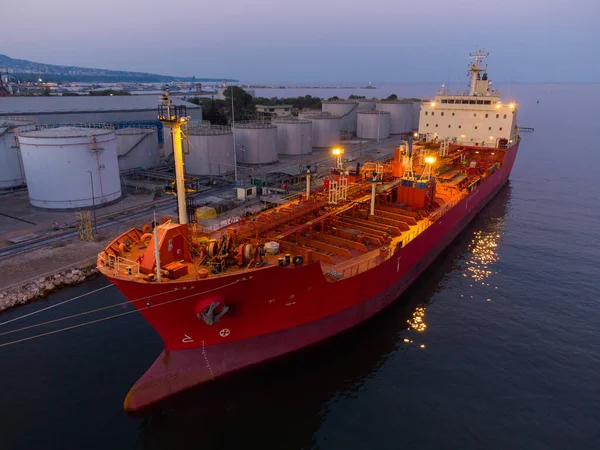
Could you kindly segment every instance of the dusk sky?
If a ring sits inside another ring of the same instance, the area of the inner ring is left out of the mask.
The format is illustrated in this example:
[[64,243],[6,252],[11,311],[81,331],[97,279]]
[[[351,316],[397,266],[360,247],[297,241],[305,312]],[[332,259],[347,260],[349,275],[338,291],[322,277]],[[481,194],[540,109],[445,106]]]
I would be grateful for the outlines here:
[[57,0],[42,3],[37,0],[20,0],[2,11],[0,21],[3,37],[0,52],[12,57],[54,64],[149,72],[170,75],[233,78],[251,82],[415,82],[454,82],[465,77],[468,52],[479,46],[490,51],[489,66],[495,80],[506,82],[600,82],[600,0],[422,0],[409,2],[394,0],[252,0],[159,2],[136,0],[104,0],[100,2]]

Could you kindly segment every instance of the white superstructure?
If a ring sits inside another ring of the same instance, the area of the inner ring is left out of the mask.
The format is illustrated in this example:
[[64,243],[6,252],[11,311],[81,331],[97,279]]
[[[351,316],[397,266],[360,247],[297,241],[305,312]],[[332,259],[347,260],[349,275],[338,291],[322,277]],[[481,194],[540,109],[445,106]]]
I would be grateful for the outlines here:
[[113,127],[100,128],[64,126],[55,128],[42,128],[37,130],[24,132],[19,135],[19,141],[25,173],[27,178],[30,201],[33,206],[51,209],[66,209],[99,206],[121,198],[121,185],[117,160],[116,139]]
[[492,88],[492,84],[487,75],[487,66],[482,65],[482,60],[489,55],[484,51],[477,51],[469,56],[473,60],[468,69],[470,73],[470,83],[468,92],[451,93],[443,85],[441,91],[437,92],[434,100],[422,103],[419,124],[419,134],[429,141],[438,141],[449,140],[458,143],[491,147],[497,147],[500,140],[505,140],[510,143],[516,138],[518,131],[516,124],[518,105],[516,101],[501,102],[500,93]]

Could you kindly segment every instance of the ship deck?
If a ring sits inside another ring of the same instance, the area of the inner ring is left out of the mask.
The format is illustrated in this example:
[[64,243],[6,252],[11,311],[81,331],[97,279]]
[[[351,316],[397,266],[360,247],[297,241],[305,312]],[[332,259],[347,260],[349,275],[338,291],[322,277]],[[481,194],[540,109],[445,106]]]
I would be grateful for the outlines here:
[[[468,173],[457,164],[457,152],[440,159],[439,165],[447,168],[437,176],[435,195],[428,210],[411,207],[394,200],[393,191],[400,186],[400,180],[391,178],[378,186],[374,214],[370,215],[371,183],[363,179],[350,185],[344,198],[333,203],[326,192],[314,192],[308,200],[301,194],[282,205],[249,217],[229,219],[209,228],[198,223],[185,227],[185,238],[190,255],[161,265],[161,282],[181,282],[243,274],[277,265],[289,266],[319,262],[326,279],[333,282],[350,277],[371,269],[389,258],[397,248],[404,247],[465,196],[470,188],[486,176],[485,171],[498,166],[499,157],[484,158],[484,148],[478,147],[477,152],[478,160],[483,162],[478,169],[484,175]],[[137,277],[140,282],[156,282],[151,265],[146,264],[154,252],[154,239],[149,232],[152,227],[146,226],[143,230],[133,229],[113,241],[99,257],[99,267],[117,277]],[[265,252],[258,257],[258,248],[266,248],[265,243],[277,243],[280,249],[276,255]],[[157,229],[180,227],[167,219]],[[210,244],[221,250],[222,257],[210,250]],[[415,174],[423,173],[424,167],[416,167]],[[225,254],[222,250],[225,245],[229,248]],[[247,259],[244,252],[250,252]]]

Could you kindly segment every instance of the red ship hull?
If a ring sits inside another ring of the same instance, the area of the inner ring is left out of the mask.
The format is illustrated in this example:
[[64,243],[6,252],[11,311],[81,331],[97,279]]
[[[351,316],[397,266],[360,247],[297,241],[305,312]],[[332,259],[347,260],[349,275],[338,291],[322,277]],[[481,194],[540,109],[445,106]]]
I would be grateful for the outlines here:
[[[506,150],[503,166],[446,213],[390,258],[369,270],[335,282],[327,281],[318,262],[294,268],[276,266],[254,271],[248,276],[225,276],[190,282],[162,284],[143,283],[108,277],[161,335],[166,348],[153,365],[132,388],[125,401],[125,410],[132,411],[143,409],[176,393],[232,372],[285,354],[316,343],[357,325],[377,313],[397,299],[471,221],[508,180],[518,151],[519,143]],[[197,317],[197,312],[210,302],[216,300],[225,302],[232,308],[219,322],[210,327]]]

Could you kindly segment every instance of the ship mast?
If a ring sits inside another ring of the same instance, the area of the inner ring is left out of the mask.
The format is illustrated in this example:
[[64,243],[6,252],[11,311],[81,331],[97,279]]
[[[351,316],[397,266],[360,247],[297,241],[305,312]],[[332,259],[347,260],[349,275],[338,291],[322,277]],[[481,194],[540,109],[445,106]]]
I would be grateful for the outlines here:
[[469,95],[473,96],[478,94],[478,86],[480,78],[480,73],[485,71],[485,69],[480,62],[490,54],[484,50],[477,50],[474,52],[469,54],[469,58],[474,60],[469,66],[468,70],[471,74],[470,89]]
[[182,139],[182,126],[186,124],[191,119],[187,115],[187,110],[185,105],[173,105],[169,96],[169,89],[167,88],[161,97],[158,109],[158,117],[160,122],[172,129],[173,137],[173,147],[176,183],[176,190],[178,206],[179,224],[187,224],[188,220],[186,200],[186,195],[184,175],[183,150]]

